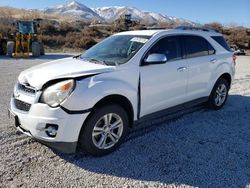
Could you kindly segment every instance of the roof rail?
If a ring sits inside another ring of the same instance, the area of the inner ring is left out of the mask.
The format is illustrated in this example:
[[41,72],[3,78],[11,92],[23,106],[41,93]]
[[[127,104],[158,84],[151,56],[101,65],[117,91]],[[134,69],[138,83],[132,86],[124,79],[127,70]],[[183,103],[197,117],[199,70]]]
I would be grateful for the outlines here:
[[186,26],[179,26],[174,29],[181,30],[194,30],[198,31],[213,32],[217,32],[215,30],[207,28],[200,27]]

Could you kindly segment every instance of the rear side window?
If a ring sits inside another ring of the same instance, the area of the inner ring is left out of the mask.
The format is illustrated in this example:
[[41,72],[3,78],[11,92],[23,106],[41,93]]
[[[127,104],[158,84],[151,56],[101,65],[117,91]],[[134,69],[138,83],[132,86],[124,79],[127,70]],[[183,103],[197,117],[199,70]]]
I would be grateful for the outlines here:
[[168,37],[161,39],[150,49],[149,54],[156,53],[165,54],[167,57],[168,61],[172,61],[182,59],[181,49],[178,37],[174,37]]
[[218,43],[225,49],[228,51],[232,51],[231,50],[229,46],[225,40],[222,36],[212,36],[213,39]]
[[208,41],[203,38],[198,36],[186,36],[184,37],[185,39],[186,53],[186,57],[189,58],[199,57],[204,56],[211,55],[215,53],[215,51],[214,49]]

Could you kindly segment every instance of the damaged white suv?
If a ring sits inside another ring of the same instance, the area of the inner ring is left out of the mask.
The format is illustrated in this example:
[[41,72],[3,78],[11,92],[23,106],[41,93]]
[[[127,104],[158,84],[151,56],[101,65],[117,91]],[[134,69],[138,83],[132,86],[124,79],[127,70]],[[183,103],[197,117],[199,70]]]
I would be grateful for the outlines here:
[[188,106],[206,102],[213,109],[220,109],[226,101],[235,71],[235,59],[229,47],[221,34],[211,30],[195,28],[180,27],[172,30],[156,30],[130,31],[116,34],[106,39],[88,50],[81,55],[54,61],[36,66],[22,72],[15,87],[9,112],[15,120],[15,125],[20,131],[53,148],[63,152],[70,153],[75,152],[78,147],[90,154],[98,156],[110,153],[122,143],[133,125],[137,122],[160,115],[166,114],[170,111],[179,110]]

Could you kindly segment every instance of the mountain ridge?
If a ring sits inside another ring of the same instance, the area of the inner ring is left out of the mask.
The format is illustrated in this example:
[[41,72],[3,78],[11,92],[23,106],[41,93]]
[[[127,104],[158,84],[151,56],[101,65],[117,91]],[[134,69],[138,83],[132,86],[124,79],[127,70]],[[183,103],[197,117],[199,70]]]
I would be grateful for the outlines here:
[[174,23],[178,22],[178,24],[181,24],[196,25],[196,23],[189,21],[185,19],[172,16],[169,16],[154,12],[146,11],[141,10],[135,7],[117,6],[100,7],[96,8],[90,8],[85,5],[74,0],[64,4],[63,4],[51,7],[44,9],[44,13],[50,14],[75,17],[77,19],[78,19],[90,22],[94,21],[105,22],[112,22],[118,19],[125,14],[131,14],[133,20],[142,21],[144,21],[151,25],[156,24],[160,22],[165,23]]

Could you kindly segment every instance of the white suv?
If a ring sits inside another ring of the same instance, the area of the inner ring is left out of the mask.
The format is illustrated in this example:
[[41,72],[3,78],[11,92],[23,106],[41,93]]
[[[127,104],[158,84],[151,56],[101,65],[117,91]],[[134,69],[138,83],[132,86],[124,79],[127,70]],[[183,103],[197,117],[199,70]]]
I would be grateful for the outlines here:
[[36,66],[22,72],[18,79],[11,102],[10,114],[14,117],[16,127],[22,132],[51,147],[60,151],[70,153],[75,152],[76,148],[80,148],[90,154],[98,156],[109,153],[119,146],[127,135],[131,127],[138,121],[142,121],[160,114],[166,114],[170,111],[179,110],[188,106],[206,102],[213,109],[220,109],[226,101],[235,71],[235,59],[229,47],[221,34],[211,30],[180,27],[172,30],[152,30],[130,31],[116,34],[106,39],[78,56],[54,61]]

